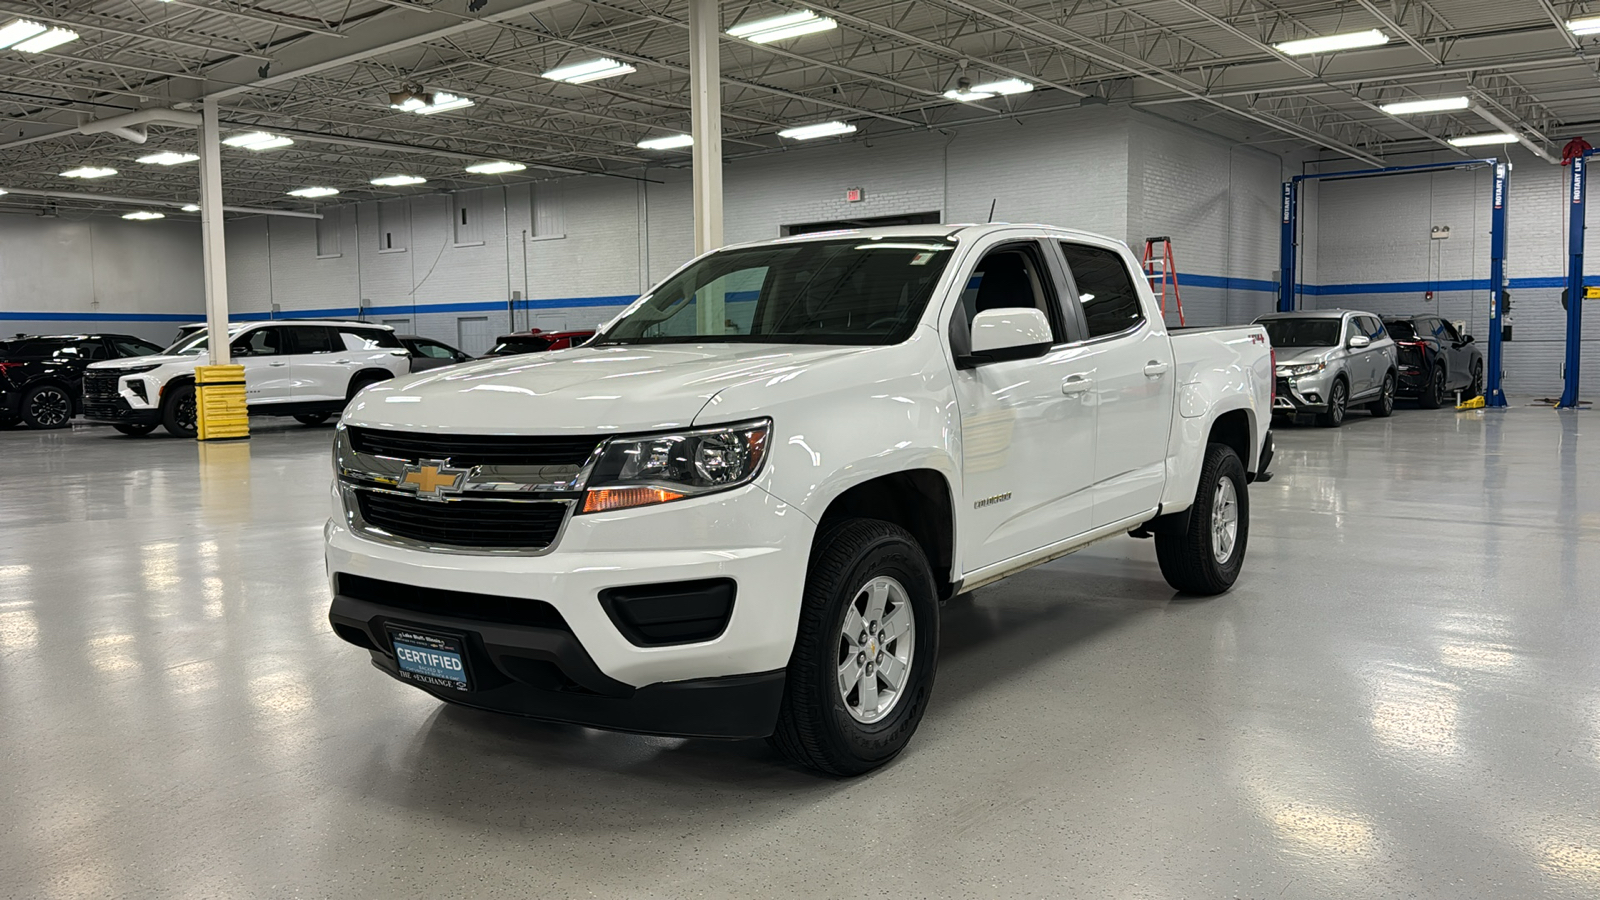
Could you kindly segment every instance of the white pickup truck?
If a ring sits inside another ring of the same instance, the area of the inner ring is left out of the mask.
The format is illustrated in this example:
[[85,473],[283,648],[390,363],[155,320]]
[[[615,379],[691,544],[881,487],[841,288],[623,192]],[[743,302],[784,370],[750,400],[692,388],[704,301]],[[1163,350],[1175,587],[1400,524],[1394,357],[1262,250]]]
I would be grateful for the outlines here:
[[626,309],[583,348],[472,363],[369,386],[348,406],[336,434],[333,514],[325,534],[333,629],[389,674],[451,703],[605,728],[680,736],[767,737],[795,762],[836,774],[862,774],[905,747],[927,707],[935,675],[942,601],[1114,535],[1153,536],[1163,575],[1180,592],[1225,592],[1240,573],[1249,530],[1247,486],[1271,461],[1272,355],[1260,326],[1169,333],[1135,259],[1120,241],[1038,225],[914,226],[837,232],[729,247],[695,259]]

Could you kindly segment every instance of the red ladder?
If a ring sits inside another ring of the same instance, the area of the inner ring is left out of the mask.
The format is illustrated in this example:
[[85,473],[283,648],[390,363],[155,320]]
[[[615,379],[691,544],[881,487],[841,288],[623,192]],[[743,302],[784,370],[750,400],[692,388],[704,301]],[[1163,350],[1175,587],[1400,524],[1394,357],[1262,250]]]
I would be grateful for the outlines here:
[[[1153,290],[1157,295],[1164,320],[1166,315],[1166,299],[1169,285],[1175,305],[1180,327],[1186,325],[1178,283],[1171,240],[1168,236],[1146,238],[1142,266]],[[1160,254],[1156,255],[1154,251],[1157,244],[1162,248]]]

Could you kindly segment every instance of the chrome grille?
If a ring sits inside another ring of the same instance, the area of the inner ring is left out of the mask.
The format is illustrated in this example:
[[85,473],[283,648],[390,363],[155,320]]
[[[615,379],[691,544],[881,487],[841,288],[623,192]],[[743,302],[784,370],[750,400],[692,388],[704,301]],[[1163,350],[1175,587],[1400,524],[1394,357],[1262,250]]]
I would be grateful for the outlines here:
[[401,493],[356,488],[353,492],[360,517],[369,528],[377,528],[390,535],[430,546],[515,550],[541,550],[553,543],[562,526],[570,504],[565,501],[454,499],[441,502],[421,499]]

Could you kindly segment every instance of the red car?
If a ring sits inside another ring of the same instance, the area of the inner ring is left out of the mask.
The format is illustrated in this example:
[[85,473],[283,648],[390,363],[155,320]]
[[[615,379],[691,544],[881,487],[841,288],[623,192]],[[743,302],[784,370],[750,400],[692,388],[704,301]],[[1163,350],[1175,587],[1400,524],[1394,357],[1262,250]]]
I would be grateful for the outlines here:
[[498,336],[495,346],[483,355],[489,357],[524,354],[564,349],[581,345],[595,335],[595,330],[554,331],[546,332],[539,329],[533,329],[528,332],[510,334]]

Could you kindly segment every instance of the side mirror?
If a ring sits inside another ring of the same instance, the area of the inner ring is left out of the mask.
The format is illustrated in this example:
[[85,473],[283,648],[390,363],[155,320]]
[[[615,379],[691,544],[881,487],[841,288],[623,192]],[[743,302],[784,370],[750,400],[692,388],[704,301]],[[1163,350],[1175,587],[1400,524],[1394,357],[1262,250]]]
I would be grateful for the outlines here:
[[971,353],[957,358],[958,368],[970,368],[987,363],[1032,358],[1044,355],[1054,343],[1050,323],[1042,311],[1032,308],[1003,308],[982,311],[974,317],[971,324]]
[[1352,349],[1360,349],[1368,347],[1372,343],[1370,338],[1364,335],[1357,335],[1350,338],[1348,346]]

